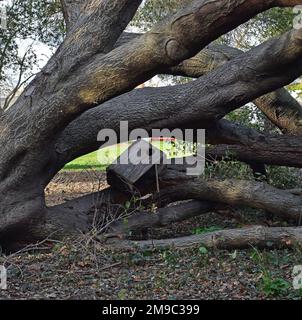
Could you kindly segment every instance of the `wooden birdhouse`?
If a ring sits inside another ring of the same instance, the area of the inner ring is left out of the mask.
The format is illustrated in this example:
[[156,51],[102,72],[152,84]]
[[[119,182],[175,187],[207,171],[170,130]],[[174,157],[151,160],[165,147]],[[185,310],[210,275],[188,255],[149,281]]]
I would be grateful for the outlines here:
[[164,167],[163,163],[166,158],[165,154],[159,149],[155,147],[150,143],[144,140],[139,140],[132,144],[127,150],[123,152],[117,160],[107,168],[107,182],[112,186],[120,190],[130,192],[137,188],[142,180],[146,178],[156,181],[158,175]]

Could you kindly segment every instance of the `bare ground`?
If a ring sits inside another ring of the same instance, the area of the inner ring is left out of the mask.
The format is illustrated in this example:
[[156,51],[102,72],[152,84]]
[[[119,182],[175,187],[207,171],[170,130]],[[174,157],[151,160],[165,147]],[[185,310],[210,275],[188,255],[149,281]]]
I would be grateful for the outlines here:
[[[97,242],[91,241],[89,235],[82,235],[77,239],[67,239],[63,242],[49,241],[41,243],[33,250],[28,250],[8,256],[0,255],[0,265],[5,265],[8,270],[8,289],[0,291],[0,299],[302,299],[302,290],[294,290],[292,286],[292,270],[295,265],[302,265],[302,248],[289,250],[259,251],[253,248],[237,251],[207,250],[199,247],[183,250],[168,249],[161,251],[123,251],[102,246]],[[253,211],[233,211],[227,208],[224,216],[213,213],[162,229],[154,229],[143,235],[137,233],[136,238],[153,238],[172,237],[190,234],[196,229],[215,226],[222,228],[253,224],[254,219],[268,225],[279,225],[283,222],[272,220],[264,213],[257,213]],[[47,203],[53,205],[106,187],[104,172],[88,171],[60,172],[47,189]]]

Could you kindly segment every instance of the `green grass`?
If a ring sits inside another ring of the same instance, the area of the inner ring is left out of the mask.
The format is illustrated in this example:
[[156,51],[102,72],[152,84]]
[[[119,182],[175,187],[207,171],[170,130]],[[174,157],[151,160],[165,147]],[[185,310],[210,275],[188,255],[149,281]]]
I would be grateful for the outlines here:
[[86,170],[90,169],[103,171],[109,165],[123,152],[128,148],[128,143],[124,143],[115,146],[111,146],[91,153],[83,156],[74,160],[66,165],[63,169],[70,170]]
[[298,90],[302,90],[302,84],[300,83],[295,83],[297,84],[292,84],[287,86],[288,89],[294,91]]
[[[104,148],[86,155],[74,160],[66,165],[64,168],[66,170],[88,170],[90,169],[103,171],[108,166],[115,160],[128,148],[131,143],[132,142],[128,142],[117,145]],[[176,147],[172,146],[170,142],[153,141],[152,144],[156,147],[165,152],[167,157],[170,158],[183,157],[192,155],[192,152],[188,151],[184,152]]]
[[80,170],[89,169],[100,170],[104,170],[106,169],[106,165],[104,165],[98,162],[97,157],[97,152],[93,152],[93,153],[88,154],[77,159],[65,165],[64,169],[69,170]]
[[213,232],[221,230],[223,228],[216,226],[213,226],[209,227],[202,227],[194,228],[196,229],[192,230],[192,234],[198,235],[199,234],[204,234],[209,232]]

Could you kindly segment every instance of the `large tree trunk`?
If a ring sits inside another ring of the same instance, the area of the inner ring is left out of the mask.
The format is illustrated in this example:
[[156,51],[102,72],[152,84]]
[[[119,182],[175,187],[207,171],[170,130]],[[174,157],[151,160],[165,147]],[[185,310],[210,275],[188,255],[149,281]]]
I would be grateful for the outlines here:
[[[300,4],[301,0],[216,0],[197,0],[157,25],[149,32],[117,45],[116,43],[142,1],[138,0],[70,1],[62,1],[68,32],[64,41],[44,68],[27,87],[14,105],[0,115],[0,243],[3,248],[14,249],[50,235],[58,237],[88,230],[91,226],[91,205],[87,205],[87,198],[57,207],[47,209],[45,202],[44,189],[56,173],[68,162],[76,157],[97,149],[101,145],[96,139],[99,130],[105,128],[119,129],[119,121],[128,120],[130,129],[141,127],[148,129],[169,127],[174,128],[204,127],[219,120],[231,111],[263,95],[287,85],[302,74],[302,30],[293,30],[278,38],[270,40],[248,52],[233,57],[229,61],[189,84],[155,89],[131,90],[154,75],[183,68],[186,64],[178,66],[182,61],[192,57],[214,40],[263,11],[276,6],[292,6]],[[296,218],[300,211],[300,198],[265,187],[261,190],[278,195],[285,210],[283,216]],[[267,209],[282,215],[279,209],[267,199],[256,198],[254,206]],[[214,189],[231,187],[227,184],[209,185],[201,184],[208,190],[212,201],[216,202]],[[126,199],[127,195],[117,195],[114,189],[106,192],[115,195],[119,200]],[[275,108],[274,104],[266,99],[259,104]],[[246,199],[241,198],[237,201],[247,205],[253,205]],[[233,202],[226,196],[221,200],[227,203]],[[194,192],[190,194],[200,198],[204,196]],[[269,145],[273,144],[274,138],[270,138]],[[252,185],[254,191],[259,187]]]

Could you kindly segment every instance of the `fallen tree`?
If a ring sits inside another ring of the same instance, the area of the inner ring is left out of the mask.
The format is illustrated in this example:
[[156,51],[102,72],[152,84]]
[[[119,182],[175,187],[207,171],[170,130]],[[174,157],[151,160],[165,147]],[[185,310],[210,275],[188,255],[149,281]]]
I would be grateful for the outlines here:
[[271,249],[274,248],[291,248],[301,244],[302,238],[302,227],[288,227],[272,228],[260,226],[254,226],[254,227],[238,229],[231,229],[212,232],[205,234],[170,239],[156,240],[134,241],[111,241],[111,245],[117,245],[129,249],[139,249],[146,250],[170,248],[171,247],[184,248],[197,246],[198,247],[203,246],[208,248],[225,249],[242,249],[254,247]]
[[301,136],[297,135],[273,135],[262,133],[250,128],[247,128],[239,124],[232,123],[226,120],[221,120],[207,130],[207,141],[213,145],[209,147],[208,146],[206,154],[208,159],[216,160],[227,159],[232,159],[248,163],[253,162],[261,163],[270,165],[285,166],[301,168],[302,162],[301,163],[302,141]]
[[[43,69],[26,88],[15,104],[0,114],[0,141],[2,148],[0,156],[0,244],[4,249],[13,250],[46,237],[51,234],[59,238],[88,231],[92,228],[93,216],[102,214],[101,206],[117,206],[118,212],[131,195],[119,191],[113,186],[106,190],[53,207],[46,207],[44,190],[55,175],[64,165],[75,158],[98,149],[103,143],[96,138],[100,129],[113,129],[119,134],[120,121],[128,121],[129,129],[142,128],[147,130],[167,128],[208,128],[210,143],[221,144],[208,150],[210,154],[219,160],[227,150],[234,153],[238,160],[300,167],[301,144],[298,136],[266,136],[260,132],[240,133],[220,134],[214,127],[222,124],[221,119],[230,112],[252,101],[285,133],[301,134],[301,106],[282,88],[302,75],[302,29],[295,29],[243,53],[235,49],[211,44],[214,40],[260,13],[276,6],[282,7],[300,5],[302,0],[240,0],[194,1],[157,25],[147,33],[139,35],[131,35],[123,33],[142,1],[117,0],[109,1],[81,0],[73,2],[62,0],[62,7],[67,27],[67,34],[62,44]],[[209,181],[199,178],[189,181],[182,174],[174,179],[168,171],[161,176],[161,182],[174,185],[162,193],[172,202],[185,199],[196,199],[206,202],[191,202],[197,206],[189,209],[190,204],[180,204],[180,211],[185,207],[189,211],[175,215],[176,208],[159,208],[156,216],[146,222],[150,226],[163,224],[173,216],[176,221],[214,208],[208,203],[243,205],[267,210],[283,218],[299,221],[301,213],[301,197],[284,190],[279,190],[259,182],[244,181]],[[183,75],[198,78],[190,83],[166,87],[134,90],[136,86],[161,73]],[[154,183],[139,189],[141,195],[156,191]],[[130,221],[147,218],[145,214],[138,215],[136,209]]]

